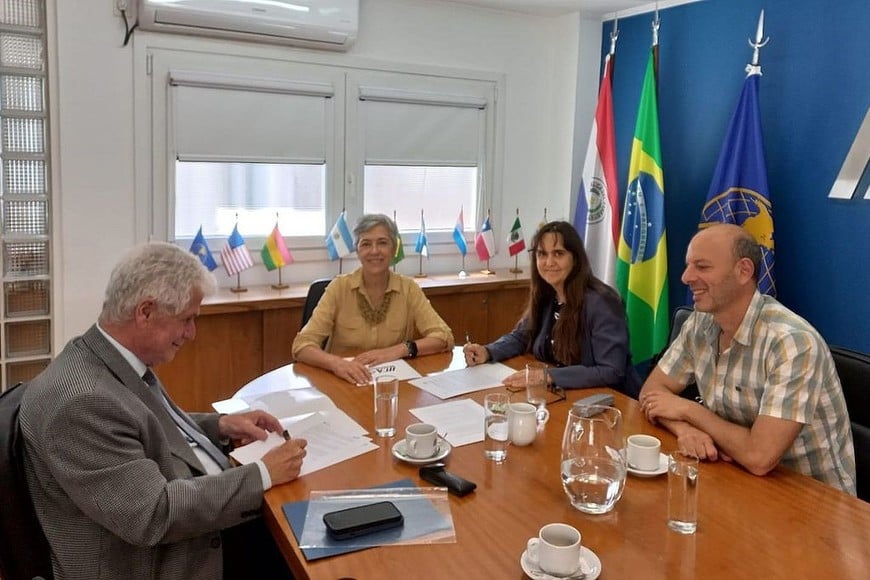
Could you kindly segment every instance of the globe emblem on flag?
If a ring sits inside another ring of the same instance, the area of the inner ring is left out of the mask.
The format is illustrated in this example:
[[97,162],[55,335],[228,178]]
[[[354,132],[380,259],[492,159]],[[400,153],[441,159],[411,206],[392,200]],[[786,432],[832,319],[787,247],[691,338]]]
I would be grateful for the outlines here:
[[770,201],[756,191],[744,188],[730,188],[724,192],[708,200],[702,210],[702,218],[703,222],[699,227],[704,227],[714,223],[732,223],[741,226],[748,231],[761,246],[769,251],[774,250],[772,205]]
[[510,233],[510,243],[514,243],[518,241],[520,238],[520,233],[522,233],[518,230],[515,230]]
[[606,185],[604,181],[598,177],[593,177],[590,189],[590,196],[588,202],[587,224],[594,224],[600,222],[604,219],[605,209],[604,199],[606,195]]

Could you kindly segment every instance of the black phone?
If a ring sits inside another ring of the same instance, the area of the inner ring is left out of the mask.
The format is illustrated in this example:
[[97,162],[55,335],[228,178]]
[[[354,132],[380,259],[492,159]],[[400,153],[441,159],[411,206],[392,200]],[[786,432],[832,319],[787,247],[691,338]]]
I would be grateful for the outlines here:
[[388,501],[384,501],[335,511],[324,514],[323,519],[329,536],[336,540],[343,540],[402,526],[404,522],[403,516],[393,503]]

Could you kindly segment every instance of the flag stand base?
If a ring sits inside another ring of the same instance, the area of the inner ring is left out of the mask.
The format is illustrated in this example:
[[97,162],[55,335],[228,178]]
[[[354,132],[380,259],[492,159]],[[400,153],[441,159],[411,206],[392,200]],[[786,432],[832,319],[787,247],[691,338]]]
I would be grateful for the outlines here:
[[511,273],[518,274],[523,272],[523,270],[519,268],[515,267],[509,270]]
[[458,272],[458,277],[461,279],[466,279],[468,276],[467,272],[464,270],[460,270],[462,271]]
[[248,290],[248,289],[244,287],[232,287],[230,290],[235,293],[240,293],[249,291]]
[[414,278],[426,278],[427,276],[427,274],[422,272],[418,272],[420,273],[414,274]]
[[289,284],[279,283],[277,284],[273,284],[272,283],[271,288],[278,290],[289,288]]
[[485,275],[495,275],[495,271],[491,270],[487,268],[488,269],[481,270],[481,273]]

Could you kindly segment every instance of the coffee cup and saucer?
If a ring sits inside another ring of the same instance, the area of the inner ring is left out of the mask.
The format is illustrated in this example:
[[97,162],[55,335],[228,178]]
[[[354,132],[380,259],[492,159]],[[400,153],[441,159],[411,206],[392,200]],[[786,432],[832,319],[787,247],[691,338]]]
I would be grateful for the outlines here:
[[434,425],[423,423],[415,423],[407,427],[405,431],[406,437],[393,445],[392,450],[393,456],[402,461],[413,464],[422,465],[442,460],[451,452],[452,447],[448,441],[439,435]]
[[595,580],[600,575],[602,568],[601,561],[593,551],[582,545],[580,532],[570,525],[562,523],[554,523],[542,526],[537,537],[529,539],[526,550],[522,554],[520,561],[523,572],[533,580]]
[[668,456],[660,452],[661,446],[660,440],[653,436],[642,434],[635,434],[628,437],[627,442],[627,471],[631,474],[638,477],[653,477],[666,473],[668,468]]

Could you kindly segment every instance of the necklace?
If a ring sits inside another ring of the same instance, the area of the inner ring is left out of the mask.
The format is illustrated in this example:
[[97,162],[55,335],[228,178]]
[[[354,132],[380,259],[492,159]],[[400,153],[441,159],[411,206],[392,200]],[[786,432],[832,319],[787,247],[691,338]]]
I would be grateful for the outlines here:
[[366,322],[372,325],[376,325],[381,323],[385,320],[391,301],[393,293],[388,291],[384,295],[380,304],[376,309],[372,307],[367,298],[361,291],[357,291],[357,302],[360,313]]

